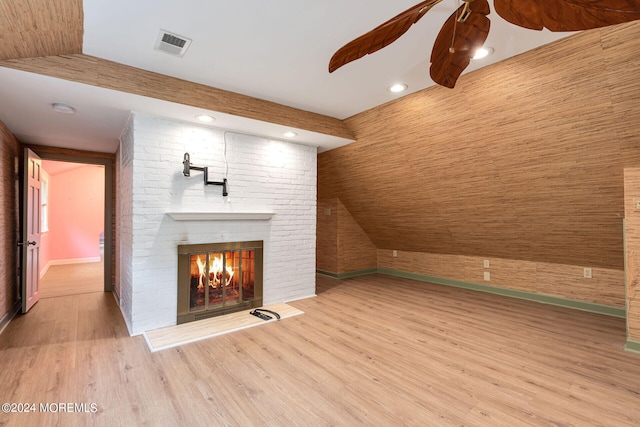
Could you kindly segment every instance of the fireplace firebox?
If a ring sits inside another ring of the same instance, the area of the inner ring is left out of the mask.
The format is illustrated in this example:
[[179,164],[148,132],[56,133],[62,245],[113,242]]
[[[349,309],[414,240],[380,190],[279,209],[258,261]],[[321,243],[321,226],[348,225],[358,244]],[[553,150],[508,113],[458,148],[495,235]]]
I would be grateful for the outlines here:
[[261,306],[263,298],[263,241],[249,241],[247,242],[237,242],[185,245],[178,245],[178,302],[177,323],[179,324]]

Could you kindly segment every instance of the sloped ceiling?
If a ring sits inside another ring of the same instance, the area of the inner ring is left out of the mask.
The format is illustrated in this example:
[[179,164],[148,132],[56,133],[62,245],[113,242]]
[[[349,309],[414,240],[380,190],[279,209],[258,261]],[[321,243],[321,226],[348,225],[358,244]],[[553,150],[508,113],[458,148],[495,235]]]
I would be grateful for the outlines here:
[[319,201],[336,197],[345,205],[379,249],[482,256],[609,268],[623,269],[624,168],[640,166],[640,52],[640,22],[586,32],[474,73],[462,82],[458,96],[452,97],[444,88],[433,88],[349,118],[347,123],[357,137],[356,143],[319,155]]

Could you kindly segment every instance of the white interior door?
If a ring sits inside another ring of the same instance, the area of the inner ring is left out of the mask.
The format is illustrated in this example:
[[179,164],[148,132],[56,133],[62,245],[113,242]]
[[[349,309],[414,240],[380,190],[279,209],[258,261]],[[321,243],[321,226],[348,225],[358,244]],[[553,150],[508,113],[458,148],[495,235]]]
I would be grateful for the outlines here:
[[23,225],[22,241],[18,244],[22,246],[22,312],[25,313],[39,300],[40,245],[41,221],[40,215],[41,209],[41,177],[42,173],[41,160],[36,154],[27,148],[25,154],[23,214]]

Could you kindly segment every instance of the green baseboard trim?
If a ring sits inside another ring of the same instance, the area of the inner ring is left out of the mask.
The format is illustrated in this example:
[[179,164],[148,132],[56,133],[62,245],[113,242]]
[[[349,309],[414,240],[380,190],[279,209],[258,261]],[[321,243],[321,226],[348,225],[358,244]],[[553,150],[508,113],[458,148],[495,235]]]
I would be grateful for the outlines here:
[[320,274],[321,275],[326,276],[337,279],[338,278],[338,274],[336,273],[323,270],[316,269],[316,274]]
[[316,273],[334,278],[339,280],[373,274],[377,273],[378,269],[376,268],[368,269],[348,272],[338,273],[321,270],[316,270]]
[[640,354],[640,341],[636,341],[631,339],[627,339],[624,349],[626,351],[635,353]]
[[626,318],[626,310],[622,308],[582,301],[524,291],[498,287],[490,286],[444,278],[435,277],[389,269],[379,268],[376,272],[382,274],[425,282],[461,288],[500,295],[515,298],[553,305],[621,318]]

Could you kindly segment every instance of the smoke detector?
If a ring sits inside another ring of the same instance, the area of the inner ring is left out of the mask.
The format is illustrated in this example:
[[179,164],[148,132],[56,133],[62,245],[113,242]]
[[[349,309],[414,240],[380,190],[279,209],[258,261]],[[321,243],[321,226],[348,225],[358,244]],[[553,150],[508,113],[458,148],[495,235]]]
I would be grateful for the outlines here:
[[192,41],[191,39],[164,30],[160,30],[158,37],[156,41],[155,49],[179,57],[183,57],[185,53]]

